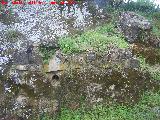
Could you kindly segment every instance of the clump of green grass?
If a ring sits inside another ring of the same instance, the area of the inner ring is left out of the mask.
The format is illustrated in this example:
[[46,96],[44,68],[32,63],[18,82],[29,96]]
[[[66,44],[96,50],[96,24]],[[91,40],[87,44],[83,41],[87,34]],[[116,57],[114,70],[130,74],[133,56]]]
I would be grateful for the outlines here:
[[107,33],[105,34],[112,34],[110,35],[116,34],[117,31],[116,30],[114,24],[110,23],[106,24],[104,26],[100,26],[96,28],[96,32],[103,34]]
[[159,29],[155,26],[153,26],[152,33],[156,36],[160,37],[160,29]]
[[95,51],[102,52],[106,50],[107,50],[107,45],[111,44],[115,44],[117,47],[122,48],[127,48],[128,46],[128,44],[124,39],[122,35],[119,35],[114,27],[115,26],[111,24],[107,24],[102,27],[98,27],[94,30],[91,30],[87,31],[81,35],[76,36],[72,37],[65,37],[60,39],[59,42],[60,47],[62,51],[63,52],[68,54],[80,52],[86,51],[88,49],[94,49]]
[[2,5],[0,3],[0,12],[2,9]]

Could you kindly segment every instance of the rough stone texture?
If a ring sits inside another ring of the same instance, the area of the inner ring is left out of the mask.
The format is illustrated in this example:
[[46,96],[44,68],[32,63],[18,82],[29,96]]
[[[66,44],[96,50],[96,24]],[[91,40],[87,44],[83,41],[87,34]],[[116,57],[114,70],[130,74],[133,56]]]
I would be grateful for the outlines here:
[[125,36],[128,42],[132,43],[137,41],[137,40],[141,39],[140,36],[143,37],[141,36],[145,36],[145,40],[147,40],[149,36],[150,31],[152,28],[152,24],[146,19],[144,17],[137,14],[133,12],[122,12],[119,18],[118,26],[120,30]]
[[103,98],[96,98],[97,93],[101,92],[102,90],[102,85],[100,84],[95,83],[91,83],[86,87],[87,89],[87,100],[91,102],[92,103],[102,102],[103,100]]
[[27,106],[28,103],[29,105],[28,101],[28,97],[27,97],[24,95],[19,95],[16,99],[16,103],[15,104],[17,108],[19,108]]
[[15,52],[13,56],[13,60],[14,64],[19,65],[32,64],[30,63],[38,65],[40,64],[41,65],[42,64],[42,60],[41,56],[37,54],[37,53],[33,51],[32,53],[27,53],[26,51],[22,51],[18,52],[19,51]]
[[54,72],[64,70],[64,65],[65,67],[63,59],[64,58],[63,55],[60,50],[58,50],[54,53],[56,54],[49,60],[49,64],[47,70],[46,68],[46,72]]
[[[1,97],[0,100],[0,107],[1,105],[0,113],[0,120],[1,120],[1,118],[5,118],[8,120],[10,120],[10,117],[6,116],[11,113],[13,115],[17,114],[15,115],[24,119],[32,119],[38,117],[35,115],[39,115],[44,113],[49,114],[55,117],[58,111],[59,107],[59,99],[57,93],[59,93],[60,88],[59,90],[60,85],[58,85],[58,81],[52,85],[52,83],[48,80],[44,74],[39,72],[25,71],[19,71],[23,73],[24,74],[18,74],[12,73],[11,78],[12,79],[7,80],[4,85],[1,81],[0,86],[0,90],[2,89],[2,93],[0,92]],[[2,86],[5,86],[4,91]],[[7,108],[7,111],[3,110]]]
[[142,93],[147,90],[154,89],[159,87],[159,85],[157,85],[150,80],[150,77],[148,73],[144,73],[138,70],[128,69],[126,69],[123,71],[114,70],[113,68],[105,68],[105,69],[93,67],[89,68],[87,67],[77,71],[78,70],[73,70],[73,71],[69,73],[67,72],[61,82],[62,84],[62,93],[64,94],[63,98],[66,102],[66,104],[68,104],[72,103],[72,101],[76,102],[77,105],[82,98],[80,97],[84,97],[85,103],[86,101],[88,106],[89,105],[99,102],[109,103],[110,102],[117,102],[125,104],[133,104],[138,101]]
[[43,114],[44,113],[50,113],[50,115],[51,115],[56,112],[57,112],[59,105],[57,100],[50,99],[43,97],[41,98],[40,98],[38,102],[39,112]]
[[87,60],[92,61],[96,60],[96,53],[93,51],[89,51],[87,54]]
[[16,69],[22,71],[26,71],[27,70],[27,66],[25,65],[18,65],[17,64]]
[[129,59],[133,57],[132,52],[130,49],[125,49],[115,48],[111,48],[113,49],[109,49],[107,53],[106,58],[108,61],[120,61]]
[[153,46],[154,47],[160,48],[160,37],[153,36],[149,39],[148,44]]
[[17,65],[16,68],[17,70],[22,71],[42,71],[42,65],[30,64],[26,65]]
[[125,64],[125,68],[129,68],[136,69],[140,68],[140,61],[136,59],[133,58],[131,59],[126,60]]

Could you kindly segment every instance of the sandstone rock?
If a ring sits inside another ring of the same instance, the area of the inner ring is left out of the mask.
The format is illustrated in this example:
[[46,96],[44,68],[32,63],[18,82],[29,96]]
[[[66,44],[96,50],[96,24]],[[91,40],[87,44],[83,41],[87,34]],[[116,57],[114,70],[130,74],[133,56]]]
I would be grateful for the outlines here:
[[49,72],[53,71],[51,72],[56,71],[60,70],[60,67],[61,61],[58,57],[54,56],[53,57],[49,62],[49,68],[48,72]]
[[25,65],[18,65],[17,64],[16,69],[22,71],[26,71],[27,70],[27,66]]
[[136,42],[141,38],[138,37],[144,36],[146,40],[149,36],[150,31],[152,28],[152,26],[150,22],[142,16],[139,15],[133,12],[122,12],[119,18],[118,28],[120,29],[120,30],[125,36],[127,40],[127,41],[131,43]]
[[50,59],[49,63],[48,70],[45,71],[47,72],[54,72],[64,70],[66,66],[65,66],[64,62],[64,58],[62,54],[58,49],[55,53],[55,55],[51,58],[53,59]]
[[25,51],[16,51],[13,55],[13,64],[18,65],[24,65],[29,64],[33,63],[31,64],[41,65],[42,64],[42,60],[41,56],[34,51],[31,52],[33,53],[28,53]]
[[42,71],[42,65],[30,64],[28,65],[27,66],[28,70],[31,71]]

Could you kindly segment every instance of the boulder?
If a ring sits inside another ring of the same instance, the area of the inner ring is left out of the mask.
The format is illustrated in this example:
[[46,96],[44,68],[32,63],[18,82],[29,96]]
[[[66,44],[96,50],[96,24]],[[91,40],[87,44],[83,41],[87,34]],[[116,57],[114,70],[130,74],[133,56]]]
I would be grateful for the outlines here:
[[144,17],[137,14],[133,12],[122,12],[120,16],[119,17],[118,27],[121,32],[123,33],[127,40],[127,41],[131,43],[136,42],[141,39],[144,39],[143,36],[145,37],[145,41],[146,39],[147,41],[150,34],[151,28],[152,30],[152,24],[148,21],[150,20],[145,19]]
[[48,72],[51,72],[61,70],[61,66],[60,68],[61,64],[61,58],[60,60],[57,56],[53,56],[53,57],[49,62],[49,67]]

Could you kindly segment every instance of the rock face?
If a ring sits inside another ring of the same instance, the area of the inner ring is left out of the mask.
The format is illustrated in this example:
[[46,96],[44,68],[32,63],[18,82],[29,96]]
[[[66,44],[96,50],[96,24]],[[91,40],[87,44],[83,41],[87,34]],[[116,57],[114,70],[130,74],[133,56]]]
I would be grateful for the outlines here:
[[132,43],[137,41],[137,40],[141,39],[140,36],[143,37],[141,36],[145,36],[145,38],[146,40],[149,36],[150,31],[152,28],[152,26],[150,22],[142,16],[135,14],[137,13],[131,12],[122,12],[119,18],[118,28],[120,29],[120,30],[125,36],[128,42]]
[[18,52],[19,51],[15,52],[13,56],[13,60],[14,64],[18,65],[33,64],[38,64],[36,65],[42,64],[42,59],[40,55],[38,55],[34,50],[32,54],[28,54],[26,51],[22,51]]
[[154,89],[153,87],[157,88],[159,86],[153,86],[155,85],[150,79],[150,75],[149,77],[148,73],[144,73],[140,71],[132,69],[125,69],[127,70],[121,72],[113,69],[114,68],[105,68],[105,69],[93,67],[91,68],[82,68],[82,69],[78,71],[76,70],[72,70],[72,73],[66,73],[64,78],[63,78],[61,82],[62,84],[62,93],[64,94],[63,98],[68,106],[70,106],[70,103],[75,102],[77,102],[73,104],[80,104],[79,101],[83,99],[87,104],[87,105],[91,105],[95,103],[101,102],[108,103],[116,102],[126,104],[131,103],[136,103],[139,99],[141,95],[146,89],[151,90],[149,89]]
[[[46,113],[52,115],[52,117],[56,117],[56,115],[59,109],[59,98],[58,94],[60,91],[60,84],[58,87],[58,82],[52,84],[48,79],[43,73],[39,72],[26,71],[26,73],[24,74],[20,74],[16,73],[19,75],[14,74],[11,78],[12,79],[7,79],[4,86],[2,82],[0,82],[0,96],[1,94],[0,101],[0,107],[1,105],[0,112],[0,120],[3,118],[6,118],[6,120],[11,120],[9,114],[14,115],[12,116],[17,115],[16,119],[14,120],[19,120],[18,118],[20,117],[24,119],[28,119],[31,120],[39,115],[42,114]],[[57,79],[57,76],[53,76],[53,79]],[[8,109],[5,112],[4,109]]]
[[125,64],[125,68],[129,68],[136,69],[140,68],[140,61],[136,59],[132,59],[134,58],[126,60]]
[[113,48],[109,50],[108,51],[108,52],[106,56],[106,59],[109,61],[117,61],[121,62],[123,60],[131,59],[133,57],[132,53],[130,49],[123,49],[117,48]]

